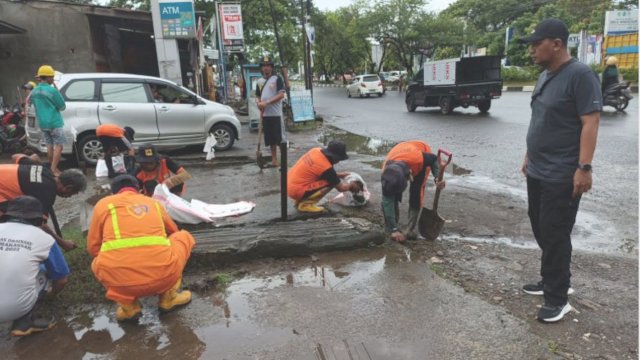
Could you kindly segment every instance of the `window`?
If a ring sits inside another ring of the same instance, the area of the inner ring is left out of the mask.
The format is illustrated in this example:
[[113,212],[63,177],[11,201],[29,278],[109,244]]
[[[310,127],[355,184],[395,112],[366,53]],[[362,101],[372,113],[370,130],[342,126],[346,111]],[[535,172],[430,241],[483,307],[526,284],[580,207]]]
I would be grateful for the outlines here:
[[364,76],[363,78],[363,82],[372,82],[379,81],[379,79],[377,75],[374,75],[370,76]]
[[148,101],[147,94],[142,83],[102,83],[102,95],[103,101],[108,102],[131,103],[147,103]]
[[151,93],[153,97],[155,102],[160,103],[182,103],[193,104],[192,96],[181,89],[167,84],[159,83],[150,83],[149,85]]
[[68,85],[64,91],[64,96],[66,101],[89,101],[94,100],[95,96],[95,80],[78,80],[72,82]]

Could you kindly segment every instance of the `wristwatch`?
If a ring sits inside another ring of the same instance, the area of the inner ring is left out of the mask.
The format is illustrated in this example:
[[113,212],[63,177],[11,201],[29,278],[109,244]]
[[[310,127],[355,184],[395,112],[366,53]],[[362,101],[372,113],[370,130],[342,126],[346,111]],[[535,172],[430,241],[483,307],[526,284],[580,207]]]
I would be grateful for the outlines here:
[[579,164],[578,167],[580,170],[588,172],[592,170],[592,168],[591,164]]

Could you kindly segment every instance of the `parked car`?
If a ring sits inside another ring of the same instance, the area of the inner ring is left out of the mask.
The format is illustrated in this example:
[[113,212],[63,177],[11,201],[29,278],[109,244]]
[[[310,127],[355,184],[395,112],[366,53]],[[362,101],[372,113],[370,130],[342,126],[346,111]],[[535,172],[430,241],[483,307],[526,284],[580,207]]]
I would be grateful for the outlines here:
[[357,75],[349,84],[346,89],[348,98],[354,96],[364,97],[364,96],[368,97],[372,94],[376,94],[380,97],[383,95],[384,91],[382,82],[377,74],[373,74]]
[[[231,148],[236,140],[240,139],[240,123],[231,107],[207,100],[173,82],[156,77],[128,74],[102,73],[78,73],[74,74],[62,74],[56,82],[66,103],[66,108],[62,113],[65,124],[64,128],[67,141],[63,149],[63,155],[72,155],[75,150],[80,160],[93,165],[103,154],[102,146],[96,137],[95,130],[101,124],[112,123],[123,127],[130,126],[135,130],[135,143],[152,143],[160,149],[181,147],[191,145],[204,144],[209,134],[213,134],[217,142],[215,149],[222,151]],[[30,112],[27,116],[27,131],[29,144],[46,153],[46,147],[34,113]]]

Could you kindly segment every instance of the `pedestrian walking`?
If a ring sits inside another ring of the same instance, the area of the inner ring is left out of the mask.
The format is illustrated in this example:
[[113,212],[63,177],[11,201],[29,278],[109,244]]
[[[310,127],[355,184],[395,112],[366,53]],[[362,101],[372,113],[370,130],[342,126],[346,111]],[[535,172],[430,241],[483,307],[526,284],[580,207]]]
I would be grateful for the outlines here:
[[356,193],[363,190],[361,182],[349,182],[342,180],[350,174],[346,172],[337,173],[333,166],[339,162],[348,159],[346,151],[346,145],[340,141],[331,141],[326,148],[317,147],[310,150],[297,161],[289,171],[287,188],[288,196],[294,200],[296,208],[301,212],[314,213],[319,213],[325,210],[322,206],[318,206],[317,203],[334,188],[340,192],[350,191]]
[[277,154],[277,149],[283,139],[282,102],[286,92],[283,79],[274,73],[274,64],[272,60],[269,56],[265,56],[260,60],[260,64],[263,77],[257,84],[256,91],[257,104],[262,116],[261,116],[265,145],[270,147],[272,159],[271,167],[278,167]]
[[118,303],[115,318],[119,321],[139,319],[142,310],[138,298],[148,296],[159,295],[158,309],[163,312],[170,311],[191,301],[191,291],[180,291],[183,271],[195,242],[193,236],[185,230],[179,230],[162,205],[155,200],[138,193],[138,180],[130,175],[119,175],[111,183],[112,195],[102,199],[95,205],[87,237],[87,251],[94,258],[91,267],[97,280],[107,289],[106,297]]
[[537,25],[533,34],[519,41],[529,45],[529,52],[534,62],[544,68],[538,79],[531,101],[532,115],[526,140],[527,149],[521,169],[527,180],[528,198],[528,212],[534,236],[542,252],[540,274],[542,278],[538,283],[525,285],[523,289],[525,293],[544,296],[544,304],[537,314],[539,320],[546,323],[560,321],[572,308],[567,299],[570,291],[571,235],[582,194],[590,190],[592,186],[592,162],[595,150],[602,102],[602,96],[598,77],[589,67],[572,58],[567,48],[568,30],[564,23],[556,19],[547,19]]
[[30,100],[35,105],[36,114],[47,148],[48,159],[52,170],[55,176],[59,175],[58,165],[61,158],[63,147],[66,141],[63,128],[64,124],[61,113],[65,108],[66,105],[62,96],[54,83],[55,70],[49,65],[41,65],[35,77],[40,78],[40,82],[30,94]]
[[43,221],[42,212],[42,205],[38,199],[30,196],[20,196],[9,201],[0,226],[0,237],[2,245],[0,249],[0,308],[0,322],[13,321],[11,328],[11,336],[26,336],[36,332],[46,331],[55,326],[55,322],[34,317],[34,310],[38,301],[44,298],[53,296],[62,290],[68,281],[69,268],[61,251],[52,237],[41,229]]
[[[386,157],[381,178],[382,188],[382,207],[386,229],[393,241],[404,242],[407,238],[416,240],[417,236],[415,230],[419,213],[424,203],[424,191],[428,174],[432,171],[437,188],[442,189],[447,185],[445,181],[437,182],[439,171],[437,156],[433,154],[430,147],[427,143],[415,140],[400,143],[393,147]],[[410,179],[409,202],[409,217],[407,229],[404,233],[399,228],[398,224],[399,216],[399,204],[402,199],[402,195],[406,188]]]

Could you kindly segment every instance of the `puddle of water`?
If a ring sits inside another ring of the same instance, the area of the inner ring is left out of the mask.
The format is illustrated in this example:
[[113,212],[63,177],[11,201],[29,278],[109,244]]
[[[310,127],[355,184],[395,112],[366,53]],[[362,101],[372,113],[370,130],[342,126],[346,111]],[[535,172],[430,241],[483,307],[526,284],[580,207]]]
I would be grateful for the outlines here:
[[348,151],[368,155],[386,155],[397,143],[395,142],[374,138],[367,137],[355,134],[330,126],[325,126],[324,130],[319,140],[322,144],[327,145],[332,140],[339,140],[345,143]]
[[[329,291],[339,291],[348,289],[370,279],[384,270],[386,256],[382,256],[372,260],[350,262],[344,265],[330,265],[314,264],[294,270],[287,274],[262,277],[249,276],[233,282],[223,294],[215,293],[211,294],[211,303],[218,313],[222,316],[223,320],[215,324],[198,328],[195,332],[201,340],[207,344],[207,348],[203,354],[203,358],[218,358],[240,354],[250,349],[257,350],[286,344],[297,336],[295,329],[267,327],[255,321],[256,316],[252,301],[260,298],[261,293],[281,287],[302,287],[322,289]],[[308,257],[301,261],[308,261]]]

